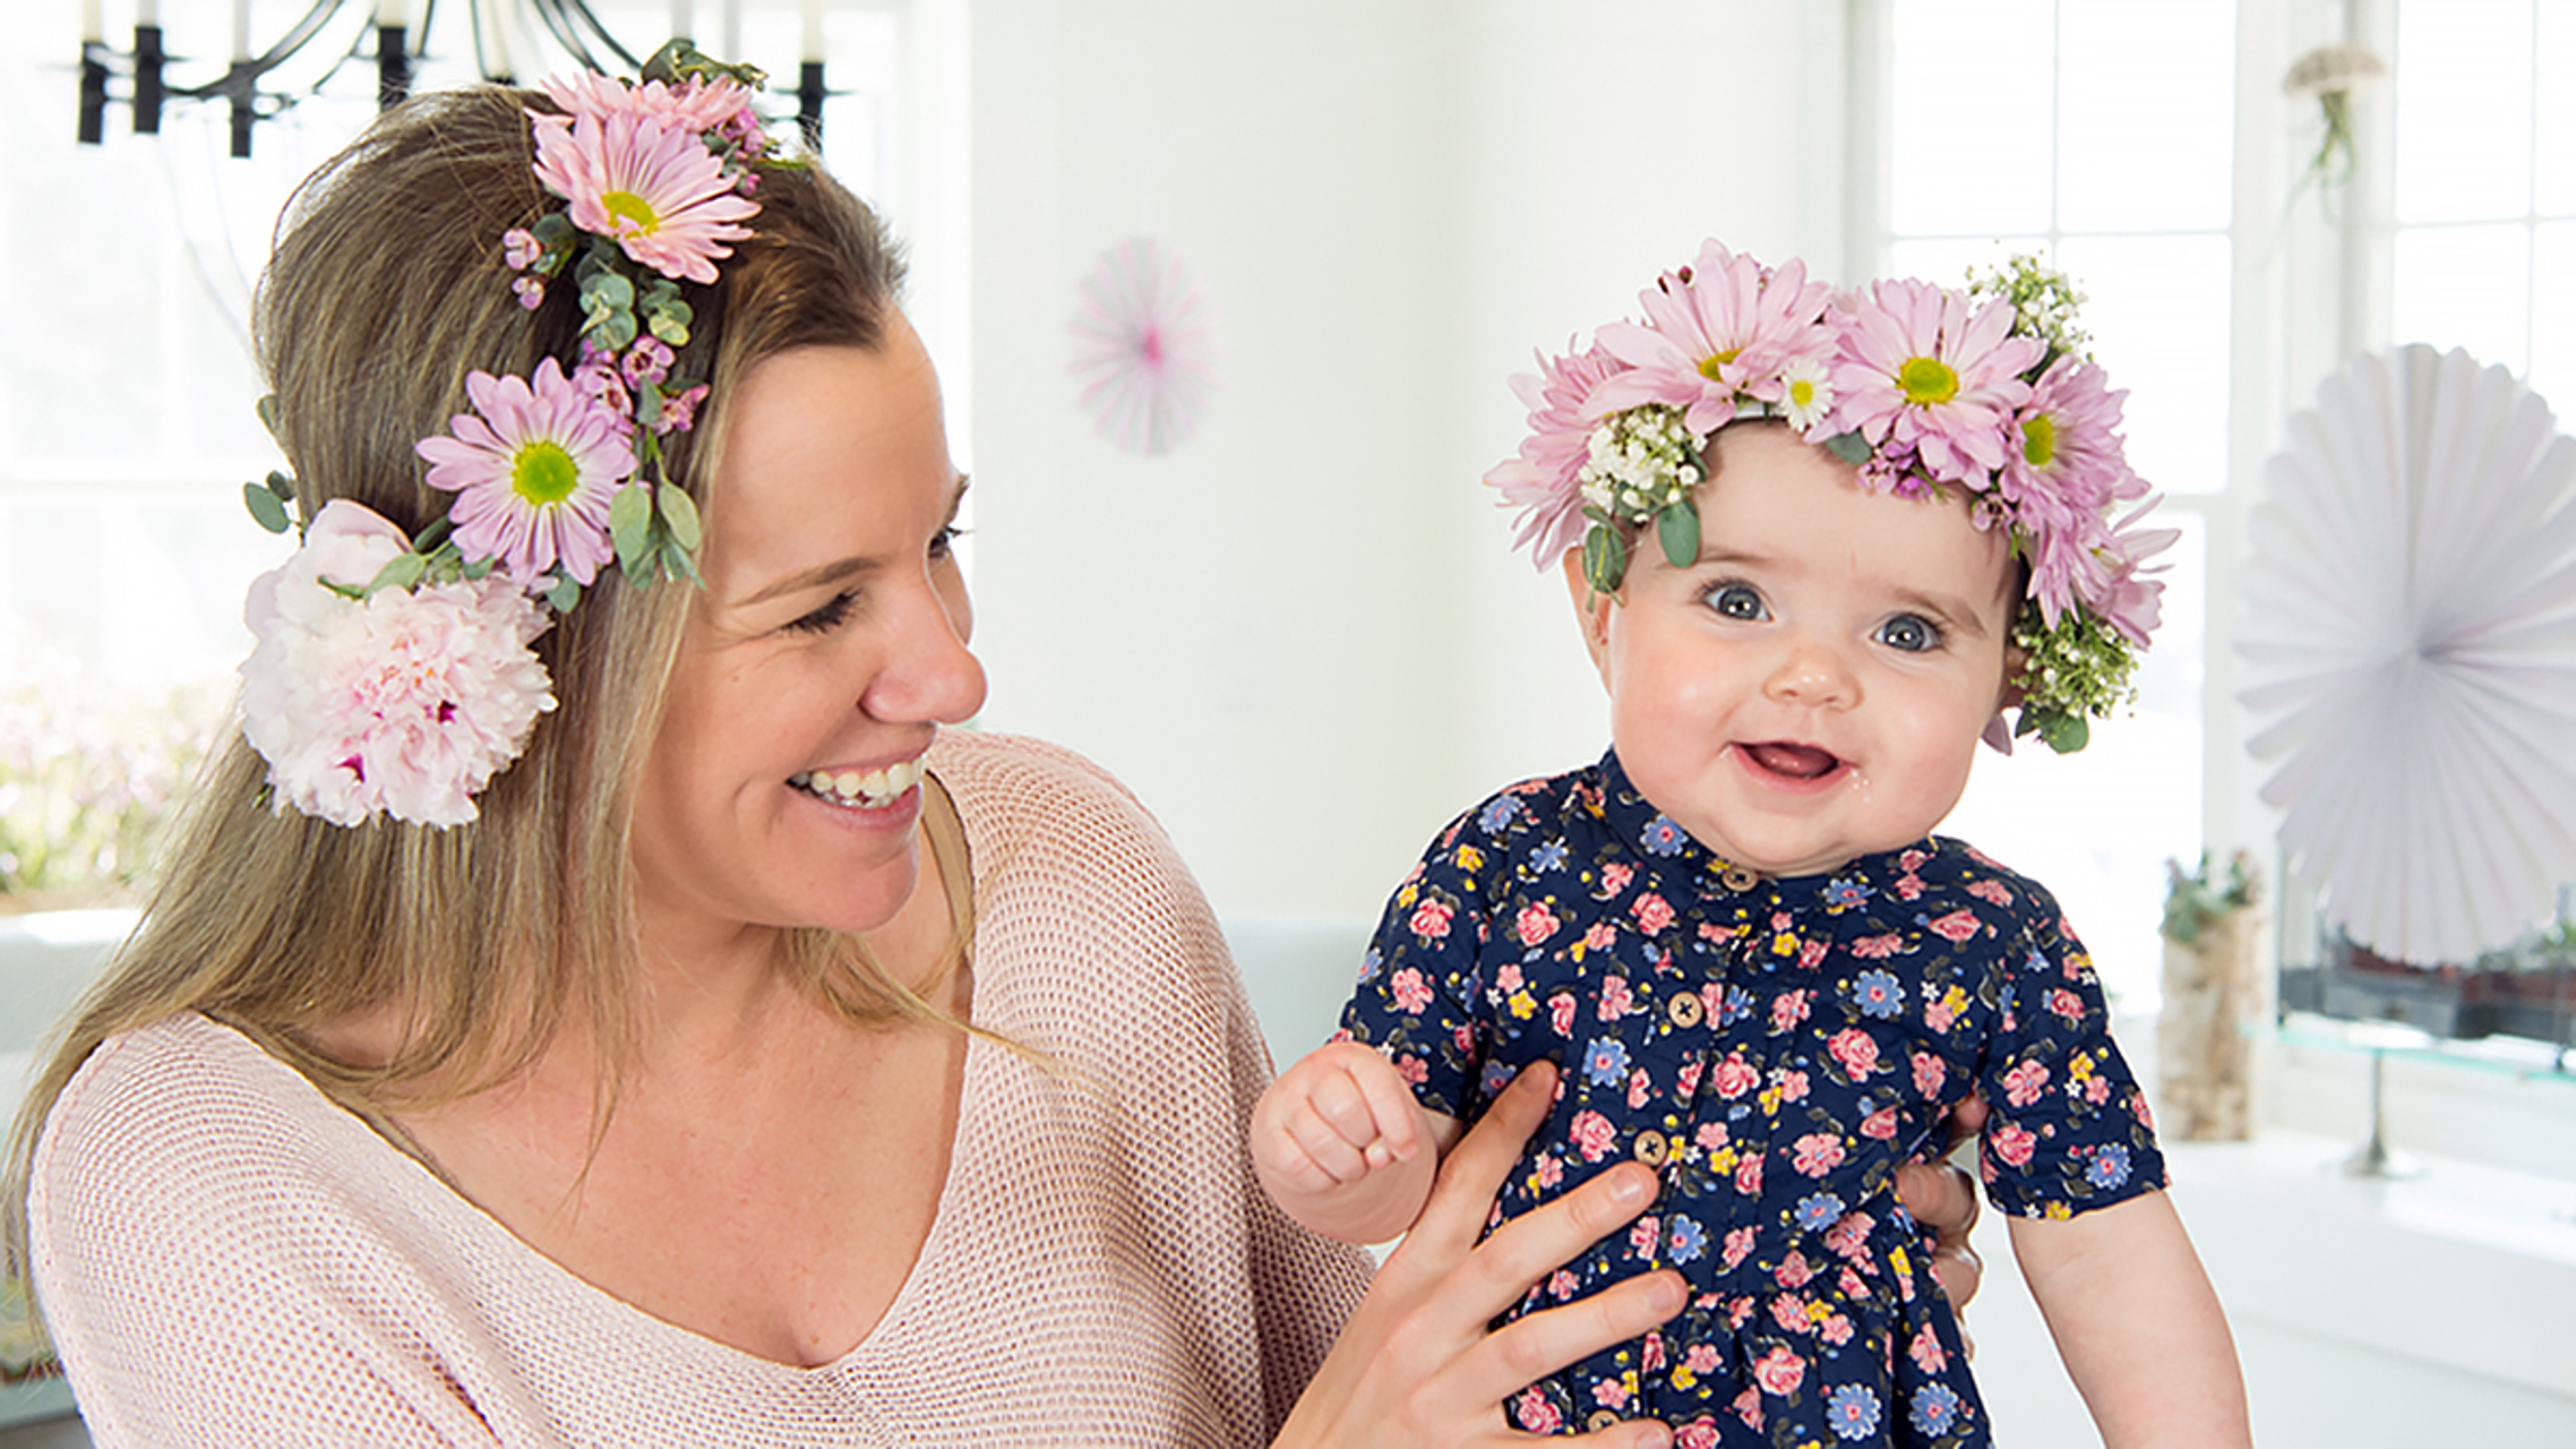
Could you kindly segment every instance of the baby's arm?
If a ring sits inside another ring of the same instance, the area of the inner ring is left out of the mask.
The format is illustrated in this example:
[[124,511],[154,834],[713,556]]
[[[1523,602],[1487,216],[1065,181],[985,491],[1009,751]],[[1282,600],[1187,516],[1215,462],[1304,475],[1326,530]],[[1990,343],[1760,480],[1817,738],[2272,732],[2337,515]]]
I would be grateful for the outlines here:
[[1366,1045],[1346,1041],[1326,1044],[1297,1062],[1268,1087],[1254,1111],[1249,1138],[1260,1181],[1281,1208],[1308,1229],[1342,1241],[1365,1244],[1387,1241],[1408,1229],[1428,1198],[1441,1156],[1462,1135],[1458,1121],[1420,1106],[1404,1078],[1384,1056]]
[[2009,1230],[2015,1254],[2072,1378],[2085,1400],[2108,1449],[2178,1446],[2188,1449],[2227,1449],[2252,1443],[2244,1388],[2232,1341],[2218,1301],[2166,1193],[2153,1190],[2108,1207],[2061,1219],[2012,1218]]

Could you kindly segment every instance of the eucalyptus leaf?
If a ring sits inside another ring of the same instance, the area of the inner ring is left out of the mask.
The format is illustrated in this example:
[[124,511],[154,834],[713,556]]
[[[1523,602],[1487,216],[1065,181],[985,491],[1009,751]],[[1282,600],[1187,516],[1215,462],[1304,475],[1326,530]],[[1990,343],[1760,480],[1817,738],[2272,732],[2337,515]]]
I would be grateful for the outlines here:
[[2042,718],[2038,732],[2042,741],[2058,754],[2069,754],[2081,751],[2089,742],[2089,724],[2081,714],[2055,713]]
[[243,486],[244,501],[250,513],[263,529],[273,534],[284,534],[291,525],[285,506],[272,490],[258,483],[250,483]]
[[275,393],[261,395],[255,405],[255,411],[260,421],[273,438],[279,437],[281,426],[279,404]]
[[572,612],[578,603],[582,592],[580,584],[558,572],[544,592],[545,598],[558,615],[566,615]]
[[666,482],[657,490],[660,511],[674,541],[684,550],[695,550],[702,540],[702,525],[693,501],[678,485]]
[[1871,455],[1872,450],[1863,435],[1855,430],[1839,434],[1825,441],[1824,446],[1840,460],[1856,466],[1865,463]]
[[369,594],[385,589],[410,589],[419,581],[426,567],[426,560],[417,553],[405,553],[387,561],[365,588],[365,592]]
[[1667,563],[1676,568],[1687,568],[1697,564],[1701,541],[1700,520],[1693,503],[1686,499],[1666,506],[1658,515],[1657,532]]
[[653,512],[649,487],[639,484],[620,488],[612,496],[608,519],[613,542],[620,561],[630,566],[646,557],[649,549]]
[[295,498],[295,480],[282,471],[272,470],[266,476],[265,486],[281,503],[292,504]]
[[1617,592],[1623,578],[1626,565],[1626,549],[1618,531],[1597,525],[1587,532],[1584,543],[1584,567],[1587,580],[1594,592],[1605,595]]

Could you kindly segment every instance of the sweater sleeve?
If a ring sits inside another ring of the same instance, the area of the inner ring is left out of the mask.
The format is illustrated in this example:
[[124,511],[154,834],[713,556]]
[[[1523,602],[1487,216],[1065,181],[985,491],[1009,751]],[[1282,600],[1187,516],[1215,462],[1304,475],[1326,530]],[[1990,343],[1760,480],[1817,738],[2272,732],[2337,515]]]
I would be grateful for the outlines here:
[[1162,1328],[1239,1443],[1267,1442],[1300,1396],[1365,1287],[1371,1269],[1364,1253],[1313,1236],[1286,1218],[1257,1186],[1244,1140],[1251,1112],[1272,1065],[1211,908],[1157,820],[1105,771],[1069,751],[1031,741],[987,738],[978,783],[960,806],[986,825],[977,842],[979,962],[1003,955],[1044,963],[1044,976],[978,972],[976,1014],[1027,1025],[1076,1095],[1099,1102],[1125,1188],[1128,1281],[1149,1285]]
[[51,1111],[34,1165],[29,1211],[34,1273],[42,1308],[94,1441],[103,1446],[369,1445],[397,1449],[496,1444],[496,1436],[416,1328],[419,1286],[384,1270],[385,1255],[317,1173],[299,1123],[256,1091],[159,1031],[109,1041],[95,1052]]

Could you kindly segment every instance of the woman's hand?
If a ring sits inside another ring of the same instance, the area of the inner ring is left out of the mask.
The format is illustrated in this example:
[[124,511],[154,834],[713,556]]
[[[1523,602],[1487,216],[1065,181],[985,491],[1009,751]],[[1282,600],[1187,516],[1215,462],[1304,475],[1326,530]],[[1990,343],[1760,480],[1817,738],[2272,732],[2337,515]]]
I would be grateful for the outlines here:
[[[1351,1449],[1355,1446],[1454,1446],[1524,1439],[1504,1422],[1502,1404],[1532,1382],[1609,1346],[1640,1336],[1679,1312],[1687,1300],[1683,1281],[1669,1270],[1627,1280],[1586,1298],[1491,1329],[1492,1320],[1522,1300],[1529,1288],[1597,1240],[1623,1227],[1652,1203],[1658,1184],[1649,1168],[1624,1163],[1480,1240],[1499,1189],[1552,1102],[1557,1073],[1550,1064],[1525,1068],[1446,1158],[1422,1215],[1383,1268],[1274,1444],[1274,1449]],[[1614,1449],[1659,1449],[1672,1441],[1668,1428],[1650,1421],[1629,1421],[1571,1441]]]
[[[1980,1209],[1975,1183],[1964,1168],[1945,1157],[1931,1162],[1908,1164],[1897,1169],[1896,1194],[1911,1216],[1937,1236],[1932,1265],[1934,1275],[1955,1313],[1961,1314],[1980,1287],[1982,1264],[1969,1239]],[[1953,1147],[1976,1137],[1989,1113],[1984,1101],[1972,1096],[1955,1109],[1950,1120]],[[1962,1339],[1967,1337],[1963,1321]]]

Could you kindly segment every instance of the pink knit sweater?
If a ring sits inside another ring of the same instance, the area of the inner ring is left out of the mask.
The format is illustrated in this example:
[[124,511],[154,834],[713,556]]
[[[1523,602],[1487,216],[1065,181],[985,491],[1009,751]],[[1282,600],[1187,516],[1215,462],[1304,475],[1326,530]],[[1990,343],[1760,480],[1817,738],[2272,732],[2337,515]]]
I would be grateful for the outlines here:
[[558,1268],[235,1031],[191,1014],[102,1045],[52,1111],[36,1164],[30,1212],[40,1298],[95,1438],[102,1445],[1076,1445],[1248,1445],[1267,1441],[1365,1285],[1365,1257],[1307,1236],[1276,1213],[1248,1173],[1241,1134],[1268,1062],[1208,907],[1156,822],[1108,775],[1069,752],[1023,739],[950,733],[931,756],[971,840],[978,917],[973,1013],[979,1024],[1052,1055],[1058,1076],[980,1041],[969,1048],[953,1161],[934,1227],[907,1284],[869,1338],[839,1362],[807,1370],[760,1359],[651,1317]]

